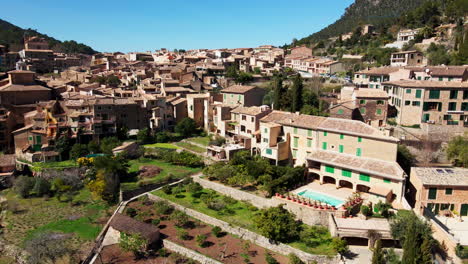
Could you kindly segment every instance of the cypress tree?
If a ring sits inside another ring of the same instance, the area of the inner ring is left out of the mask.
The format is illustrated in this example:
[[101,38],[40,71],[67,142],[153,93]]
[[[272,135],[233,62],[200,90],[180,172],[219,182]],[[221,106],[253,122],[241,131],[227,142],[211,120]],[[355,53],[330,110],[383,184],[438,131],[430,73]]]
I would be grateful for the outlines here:
[[291,111],[293,112],[300,111],[300,110],[302,107],[303,102],[302,102],[303,82],[301,77],[300,74],[297,74],[294,78],[292,88],[292,102]]
[[426,238],[425,237],[421,245],[421,257],[418,263],[423,264],[432,264],[432,249],[430,239]]
[[282,79],[280,76],[276,76],[274,79],[273,87],[274,91],[273,107],[275,110],[279,110],[281,108],[280,101],[284,93],[283,88]]
[[404,240],[403,249],[402,264],[418,264],[418,260],[420,256],[420,247],[418,246],[420,241],[418,240],[419,235],[417,231],[415,229],[415,223],[413,219],[410,224],[409,222],[406,230],[406,234],[407,234]]
[[374,249],[373,248],[372,264],[383,264],[385,263],[384,258],[384,254],[382,248],[381,241],[380,239],[376,241]]

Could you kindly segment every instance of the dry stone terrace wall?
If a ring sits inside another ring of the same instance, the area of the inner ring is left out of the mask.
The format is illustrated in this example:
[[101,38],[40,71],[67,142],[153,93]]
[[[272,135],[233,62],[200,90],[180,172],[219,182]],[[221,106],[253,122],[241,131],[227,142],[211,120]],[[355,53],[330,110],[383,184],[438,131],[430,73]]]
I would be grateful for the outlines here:
[[201,254],[197,252],[179,245],[173,242],[166,239],[164,239],[163,242],[163,246],[169,250],[176,252],[191,259],[192,259],[204,264],[222,264],[222,262],[217,261]]
[[313,255],[287,245],[282,243],[274,243],[265,237],[253,232],[240,227],[233,226],[226,222],[185,207],[152,194],[148,194],[149,199],[157,201],[161,200],[166,201],[176,209],[184,212],[188,215],[210,225],[218,226],[225,231],[238,236],[242,239],[251,241],[251,242],[275,252],[283,255],[294,254],[307,263],[315,261],[326,264],[330,263],[339,263],[339,259],[337,256],[331,257],[320,255]]
[[329,222],[328,219],[330,212],[317,210],[310,208],[274,197],[272,198],[265,198],[244,191],[202,178],[198,174],[192,177],[194,181],[199,183],[202,187],[214,190],[218,192],[231,197],[237,200],[247,201],[259,208],[263,208],[274,207],[284,203],[284,208],[295,214],[298,219],[308,225],[319,225],[328,226]]

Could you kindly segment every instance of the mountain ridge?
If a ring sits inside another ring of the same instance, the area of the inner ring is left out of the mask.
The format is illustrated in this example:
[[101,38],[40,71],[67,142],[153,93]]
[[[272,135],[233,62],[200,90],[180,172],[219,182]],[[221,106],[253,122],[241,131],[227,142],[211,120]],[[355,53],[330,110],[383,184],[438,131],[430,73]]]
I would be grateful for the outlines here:
[[65,41],[61,41],[45,34],[41,33],[36,30],[30,28],[24,29],[9,22],[0,18],[0,45],[4,45],[11,51],[20,51],[23,47],[23,40],[24,36],[37,36],[45,38],[49,43],[51,49],[57,52],[72,53],[78,53],[90,55],[94,54],[98,52],[89,46],[82,43],[79,43],[73,40]]

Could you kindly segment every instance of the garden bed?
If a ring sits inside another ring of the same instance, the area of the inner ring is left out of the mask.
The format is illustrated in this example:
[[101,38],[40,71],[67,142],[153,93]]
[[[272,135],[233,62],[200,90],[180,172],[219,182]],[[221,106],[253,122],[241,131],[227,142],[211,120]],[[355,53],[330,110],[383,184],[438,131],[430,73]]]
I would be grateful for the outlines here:
[[94,244],[94,240],[97,236],[110,215],[113,209],[103,202],[91,199],[91,194],[87,189],[83,189],[78,193],[72,197],[70,202],[59,202],[56,197],[48,198],[38,197],[20,198],[10,190],[5,190],[0,193],[7,198],[9,209],[5,219],[6,227],[0,237],[8,243],[22,247],[27,240],[39,233],[53,231],[72,234],[71,243],[72,249],[82,251],[78,253],[87,253]]
[[[189,249],[199,252],[201,254],[224,263],[243,263],[247,258],[249,263],[265,263],[266,249],[229,234],[223,233],[217,238],[212,232],[213,227],[197,220],[189,217],[189,222],[184,227],[180,228],[176,226],[176,221],[167,213],[158,213],[155,206],[152,202],[146,202],[136,201],[128,205],[128,208],[132,208],[139,212],[136,217],[138,220],[151,223],[155,218],[160,220],[159,226],[163,239],[167,239]],[[287,257],[274,253],[269,253],[280,263],[288,263]],[[203,235],[207,238],[201,247],[196,238],[200,235]],[[182,240],[180,233],[181,228],[186,231],[187,238]],[[222,258],[223,253],[224,251],[224,258]]]
[[162,256],[156,255],[146,258],[136,259],[132,252],[123,252],[120,248],[118,244],[114,244],[103,248],[100,254],[101,257],[96,259],[96,264],[106,264],[111,263],[115,264],[119,263],[132,264],[153,264],[157,263],[176,264],[182,264],[189,263],[191,264],[200,263],[193,260],[190,260],[174,252],[168,251],[166,256]]

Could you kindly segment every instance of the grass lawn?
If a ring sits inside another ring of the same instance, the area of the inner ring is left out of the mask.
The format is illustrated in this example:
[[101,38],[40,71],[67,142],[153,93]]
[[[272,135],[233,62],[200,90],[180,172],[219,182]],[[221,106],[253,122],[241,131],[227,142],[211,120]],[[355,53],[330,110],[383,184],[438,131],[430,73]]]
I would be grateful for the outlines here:
[[195,145],[185,142],[177,142],[175,144],[183,148],[199,153],[205,153],[206,151],[206,149],[199,146]]
[[172,149],[176,149],[180,148],[175,145],[171,143],[155,143],[153,144],[148,144],[143,146],[146,148],[157,148]]
[[[190,193],[186,192],[177,195],[171,194],[165,194],[161,189],[152,193],[158,196],[164,198],[181,205],[187,207],[229,223],[235,226],[238,226],[259,233],[257,228],[253,221],[258,209],[255,207],[241,201],[235,200],[235,203],[227,205],[227,209],[232,213],[225,213],[222,211],[213,210],[209,208],[198,198],[192,197]],[[304,242],[300,241],[286,243],[291,246],[312,254],[328,255],[332,256],[337,254],[331,247],[329,241],[330,237],[329,233],[322,238],[324,242],[314,247],[307,246]],[[203,189],[203,193],[213,192],[220,196],[222,195],[212,190]]]
[[[175,195],[169,195],[160,190],[153,192],[157,196],[167,199],[176,203],[195,210],[227,222],[253,231],[257,231],[255,225],[252,220],[255,214],[255,211],[247,209],[250,207],[245,203],[240,201],[236,201],[236,203],[226,206],[235,213],[231,214],[227,214],[207,208],[207,206],[197,198],[192,197],[189,193],[184,193],[175,197]],[[211,191],[204,188],[203,193],[207,193]]]
[[156,183],[163,180],[168,174],[172,174],[177,179],[183,178],[191,174],[199,172],[203,169],[199,168],[194,168],[182,166],[175,165],[159,160],[143,158],[141,159],[133,160],[129,161],[129,172],[134,173],[138,172],[141,166],[149,165],[153,165],[158,167],[162,169],[161,173],[156,176],[152,178],[139,179],[138,181],[132,182],[125,182],[121,184],[121,190],[132,190],[138,188],[139,182],[152,183]]
[[196,137],[188,138],[185,140],[190,141],[204,146],[208,146],[211,139],[210,135],[205,137]]
[[59,202],[56,197],[46,198],[40,197],[20,198],[10,190],[4,190],[0,194],[5,196],[10,204],[15,204],[18,209],[16,213],[9,211],[5,219],[7,227],[0,236],[9,243],[19,246],[22,246],[24,242],[38,232],[42,232],[48,230],[75,234],[72,239],[74,247],[81,248],[83,244],[87,243],[91,244],[100,231],[108,215],[106,212],[112,212],[112,208],[102,201],[96,201],[91,198],[90,192],[86,189],[82,189],[78,194],[73,197],[74,205],[69,202]]
[[78,165],[75,160],[64,160],[66,161],[50,162],[36,162],[32,164],[33,168],[33,170],[39,170],[49,168],[59,169],[62,168],[70,168],[77,167]]

